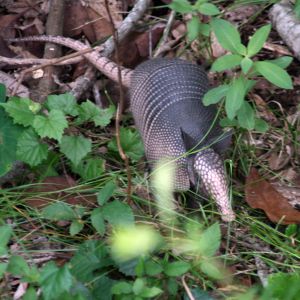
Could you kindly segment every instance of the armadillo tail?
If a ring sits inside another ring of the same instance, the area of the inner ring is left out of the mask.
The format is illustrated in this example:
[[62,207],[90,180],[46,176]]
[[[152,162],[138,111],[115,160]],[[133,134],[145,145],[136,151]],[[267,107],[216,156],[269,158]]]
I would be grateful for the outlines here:
[[222,220],[229,222],[235,220],[235,215],[232,210],[229,198],[228,188],[223,163],[219,155],[212,149],[208,148],[203,150],[196,154],[194,161],[194,167],[195,171],[198,175],[203,184],[204,188],[209,195],[216,201],[218,208],[221,214]]

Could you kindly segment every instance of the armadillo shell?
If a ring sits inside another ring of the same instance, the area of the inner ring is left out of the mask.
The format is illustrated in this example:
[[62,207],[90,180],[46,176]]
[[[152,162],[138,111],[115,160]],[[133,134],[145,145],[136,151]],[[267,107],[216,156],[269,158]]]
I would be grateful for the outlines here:
[[[184,60],[178,59],[174,59],[158,58],[158,59],[149,60],[139,65],[134,71],[131,78],[130,97],[130,103],[135,123],[141,134],[144,144],[147,159],[151,166],[160,159],[165,158],[176,159],[176,176],[174,186],[175,190],[188,190],[190,186],[190,181],[188,169],[188,161],[191,156],[187,157],[185,155],[189,149],[195,147],[200,150],[203,146],[210,145],[217,153],[222,153],[227,146],[228,141],[221,140],[217,142],[214,141],[222,134],[221,128],[217,125],[218,121],[211,127],[215,119],[217,111],[215,106],[211,106],[205,107],[202,103],[202,98],[208,89],[208,79],[206,73],[201,67]],[[182,134],[189,136],[189,142],[187,143]]]

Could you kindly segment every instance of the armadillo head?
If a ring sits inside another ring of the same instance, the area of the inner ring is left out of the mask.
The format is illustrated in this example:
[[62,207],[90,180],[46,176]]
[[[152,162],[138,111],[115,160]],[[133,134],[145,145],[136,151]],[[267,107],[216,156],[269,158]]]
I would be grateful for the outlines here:
[[219,210],[224,221],[229,222],[235,220],[235,215],[231,207],[229,197],[227,182],[224,168],[223,163],[219,155],[212,149],[208,148],[201,151],[197,153],[194,159],[194,165],[193,163],[194,170],[200,178],[201,181],[205,190],[216,202]]

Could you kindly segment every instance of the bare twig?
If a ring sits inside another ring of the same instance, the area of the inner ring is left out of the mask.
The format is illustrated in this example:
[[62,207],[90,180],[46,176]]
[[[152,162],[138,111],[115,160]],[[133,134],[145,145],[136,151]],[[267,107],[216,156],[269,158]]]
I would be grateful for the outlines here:
[[116,120],[115,124],[116,130],[116,137],[118,149],[120,155],[122,159],[125,163],[127,174],[128,185],[127,186],[127,200],[130,201],[131,199],[131,174],[129,164],[129,160],[122,148],[120,138],[120,123],[124,106],[124,88],[123,90],[121,71],[120,62],[118,42],[118,33],[116,29],[115,28],[112,16],[109,8],[108,1],[109,0],[105,0],[105,5],[109,18],[112,29],[113,34],[113,38],[115,46],[116,60],[118,67],[118,72],[119,92],[120,96],[119,97],[119,101],[116,116]]
[[195,300],[194,296],[193,295],[190,290],[190,289],[187,284],[185,280],[185,276],[182,276],[181,280],[184,288],[190,300]]

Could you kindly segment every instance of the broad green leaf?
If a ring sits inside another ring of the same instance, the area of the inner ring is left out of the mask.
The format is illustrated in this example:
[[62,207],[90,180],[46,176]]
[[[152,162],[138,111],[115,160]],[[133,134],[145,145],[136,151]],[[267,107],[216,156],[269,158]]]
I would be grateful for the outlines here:
[[165,267],[164,268],[164,273],[168,276],[174,277],[181,276],[186,273],[188,272],[191,267],[189,263],[182,261],[177,261],[175,262],[167,263]]
[[219,57],[212,65],[211,70],[219,72],[230,69],[239,65],[241,62],[243,58],[243,57],[237,54],[230,54]]
[[72,286],[73,280],[72,276],[70,272],[67,264],[61,267],[57,267],[54,262],[50,262],[45,265],[41,271],[41,275],[40,282],[41,287],[43,296],[43,299],[47,300],[56,299],[64,292],[69,292]]
[[102,210],[101,208],[97,208],[93,210],[91,216],[91,222],[94,227],[100,235],[104,235],[105,231],[105,225],[104,220],[102,214]]
[[76,167],[80,162],[91,150],[92,144],[90,140],[82,136],[63,136],[60,143],[60,148],[61,152],[65,154],[68,159],[69,159]]
[[101,206],[104,204],[111,198],[115,191],[117,186],[113,180],[110,180],[110,181],[106,183],[102,189],[101,189],[97,195],[97,201],[100,206]]
[[135,295],[139,295],[145,287],[146,283],[145,283],[144,279],[140,278],[137,278],[134,282],[132,288],[132,290]]
[[24,128],[18,125],[13,124],[12,120],[0,106],[0,177],[10,171],[13,165],[16,160],[17,145],[19,137],[23,133]]
[[243,60],[242,58],[241,64],[241,68],[244,74],[247,74],[253,65],[253,61],[250,58],[246,57]]
[[114,115],[116,110],[115,107],[116,106],[110,105],[108,108],[102,109],[99,110],[99,114],[98,114],[92,118],[96,126],[106,127],[109,123],[110,125],[111,120]]
[[289,56],[283,56],[276,59],[272,60],[268,60],[265,62],[269,62],[274,64],[284,69],[288,67],[291,63],[293,61],[293,57]]
[[91,180],[96,178],[103,174],[105,170],[104,168],[105,162],[103,159],[97,158],[87,158],[89,159],[84,159],[80,161],[78,165],[72,165],[72,171],[80,175],[83,180]]
[[35,116],[33,123],[33,126],[36,131],[42,138],[46,137],[55,139],[59,141],[61,140],[64,130],[64,129],[68,127],[68,124],[64,114],[61,111],[57,110],[51,110],[48,116]]
[[174,0],[167,6],[173,10],[177,12],[182,14],[187,13],[189,13],[193,11],[193,6],[188,2],[190,1],[184,0]]
[[12,227],[8,225],[4,225],[0,226],[0,255],[2,255],[6,254],[7,250],[7,245],[11,237],[13,230],[12,232]]
[[221,240],[221,236],[220,225],[217,223],[215,223],[209,227],[205,230],[203,231],[199,237],[198,243],[198,247],[197,247],[199,252],[202,256],[209,257],[213,256],[218,249],[219,249]]
[[70,234],[71,236],[75,236],[77,234],[83,229],[84,225],[83,221],[76,219],[74,220],[73,220],[70,226]]
[[27,98],[11,97],[7,103],[0,103],[0,104],[5,110],[12,119],[15,124],[19,124],[25,126],[31,126],[33,123],[35,116],[35,109],[36,105],[40,105]]
[[256,31],[250,40],[247,47],[247,53],[249,57],[251,57],[258,53],[262,48],[268,37],[271,29],[271,25],[269,24],[262,27]]
[[292,89],[293,87],[291,78],[287,72],[285,70],[278,66],[272,63],[263,61],[253,63],[257,72],[259,72],[262,76],[275,85],[282,88],[287,89]]
[[6,86],[4,84],[0,83],[0,103],[4,103],[6,99]]
[[198,17],[197,16],[193,16],[192,19],[187,22],[187,33],[188,39],[190,42],[196,39],[199,35],[201,27],[201,24]]
[[207,3],[207,2],[202,4],[197,7],[200,13],[202,13],[204,15],[212,16],[220,14],[220,12],[218,8],[213,4],[211,3]]
[[210,277],[214,279],[219,280],[223,279],[225,275],[221,271],[220,266],[217,265],[213,259],[202,259],[200,263],[200,268],[202,272],[203,272]]
[[[120,138],[122,147],[125,153],[134,161],[138,161],[144,154],[144,148],[139,134],[136,130],[132,130],[128,128],[121,128],[120,131]],[[113,140],[108,143],[108,149],[114,152],[119,154],[116,139],[114,138]]]
[[226,96],[225,104],[225,108],[228,118],[232,120],[236,115],[236,113],[240,108],[244,100],[245,94],[245,87],[243,78],[239,77],[233,81],[228,90]]
[[119,295],[126,294],[130,294],[132,291],[132,284],[128,282],[122,281],[118,281],[120,282],[115,283],[112,288],[112,294]]
[[150,298],[156,297],[157,296],[163,292],[163,290],[159,288],[154,286],[155,287],[144,287],[144,288],[138,295],[143,298],[149,299]]
[[61,220],[73,220],[77,218],[76,214],[70,206],[63,202],[58,202],[49,205],[42,210],[42,215],[44,218],[56,221]]
[[66,114],[66,115],[77,116],[78,114],[77,103],[75,98],[72,94],[66,93],[67,94],[53,95],[48,95],[46,103],[47,107],[51,110],[55,109],[60,110]]
[[17,158],[22,161],[29,164],[31,166],[36,166],[40,164],[43,160],[47,158],[48,154],[48,147],[46,144],[42,143],[39,137],[34,131],[32,128],[28,128],[30,129],[25,130],[19,138],[17,146]]
[[267,122],[261,119],[256,118],[255,121],[255,127],[254,127],[256,131],[263,133],[267,131],[269,128],[269,126]]
[[248,102],[244,101],[237,113],[238,121],[239,125],[244,128],[250,130],[254,129],[255,123],[255,113],[252,107]]
[[109,203],[108,203],[103,206],[102,214],[104,219],[108,221],[111,225],[116,226],[133,225],[134,221],[134,217],[131,207],[126,204],[117,200],[114,201]]
[[204,96],[203,100],[203,104],[206,106],[220,102],[226,95],[228,91],[229,87],[229,85],[221,85],[208,91]]
[[213,19],[211,22],[212,28],[215,34],[217,39],[223,48],[232,52],[233,53],[239,54],[242,50],[241,41],[240,35],[238,31],[230,22],[220,19]]
[[153,276],[160,274],[163,270],[162,266],[158,263],[154,261],[150,260],[146,262],[145,263],[145,271],[146,275]]

